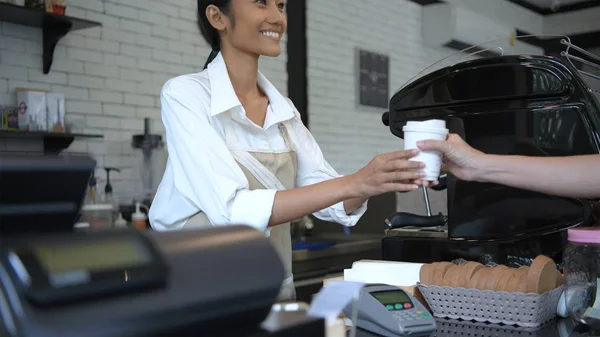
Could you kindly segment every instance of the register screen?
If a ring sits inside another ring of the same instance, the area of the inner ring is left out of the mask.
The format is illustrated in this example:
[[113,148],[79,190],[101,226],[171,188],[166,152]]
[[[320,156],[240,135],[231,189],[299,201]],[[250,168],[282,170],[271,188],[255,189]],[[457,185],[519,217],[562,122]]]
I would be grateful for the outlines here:
[[35,248],[36,255],[44,269],[51,274],[83,269],[93,271],[105,270],[110,269],[134,266],[150,262],[150,256],[138,243],[128,240],[113,240],[111,241],[94,242],[82,244],[41,245]]

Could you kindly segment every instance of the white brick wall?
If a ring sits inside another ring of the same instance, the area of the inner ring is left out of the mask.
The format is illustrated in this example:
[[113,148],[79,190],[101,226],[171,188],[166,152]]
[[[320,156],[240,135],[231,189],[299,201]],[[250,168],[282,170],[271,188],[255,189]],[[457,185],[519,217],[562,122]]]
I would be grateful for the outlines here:
[[[166,80],[179,74],[200,71],[210,51],[203,39],[196,24],[196,0],[70,0],[67,9],[68,15],[101,22],[104,26],[69,33],[57,46],[52,70],[47,76],[42,74],[42,35],[40,29],[0,22],[0,104],[16,104],[14,89],[18,87],[40,88],[64,93],[67,98],[66,109],[68,122],[76,125],[76,131],[95,134],[104,134],[104,140],[75,141],[68,151],[77,152],[90,152],[98,162],[99,167],[111,165],[123,168],[122,173],[112,173],[111,178],[115,191],[124,201],[129,201],[141,192],[139,165],[141,161],[138,153],[131,148],[131,136],[143,130],[143,117],[150,117],[153,121],[153,131],[164,135],[164,128],[160,119],[159,94],[161,87]],[[287,94],[286,52],[280,58],[262,60],[262,70],[283,93]],[[104,179],[104,170],[98,169],[96,175]]]
[[[405,82],[431,64],[457,51],[442,47],[428,47],[423,44],[422,33],[422,7],[408,0],[385,1],[381,0],[355,1],[339,0],[309,0],[307,19],[309,98],[310,128],[332,166],[343,174],[353,173],[368,163],[375,155],[404,148],[402,140],[392,135],[387,127],[382,124],[381,115],[386,110],[359,106],[355,97],[357,76],[355,72],[355,52],[356,48],[382,53],[390,56],[390,95],[400,88]],[[496,22],[511,16],[513,21],[518,17],[529,20],[528,11],[522,10],[521,16],[514,16],[517,9],[507,1],[504,8],[497,4],[498,0],[453,0],[454,4],[468,7],[479,14],[488,15]],[[421,190],[398,195],[398,209],[423,214],[425,210]],[[445,192],[430,191],[432,212],[446,212]],[[541,30],[541,22],[529,22],[524,25],[532,24]],[[486,10],[478,1],[487,2],[490,7]],[[514,21],[506,25],[513,29]]]
[[[309,97],[310,128],[332,166],[342,174],[352,173],[365,166],[375,155],[403,148],[402,140],[392,135],[387,127],[382,124],[381,115],[386,110],[359,106],[356,99],[355,53],[357,48],[390,55],[390,90],[392,94],[409,79],[428,65],[455,51],[444,48],[430,48],[422,45],[421,26],[422,7],[408,0],[383,1],[309,0],[307,19]],[[400,208],[418,212],[423,212],[422,196],[417,192],[400,195]],[[442,211],[444,202],[433,196],[434,211]]]

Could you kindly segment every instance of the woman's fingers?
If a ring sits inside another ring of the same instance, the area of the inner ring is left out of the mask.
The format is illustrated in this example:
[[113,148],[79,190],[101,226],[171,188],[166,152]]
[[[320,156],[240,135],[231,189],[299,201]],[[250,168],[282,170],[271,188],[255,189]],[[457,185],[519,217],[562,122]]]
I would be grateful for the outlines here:
[[417,149],[414,149],[410,150],[402,150],[388,153],[383,155],[383,158],[389,161],[396,160],[408,159],[413,157],[417,155],[420,151]]
[[418,171],[411,170],[407,171],[401,171],[391,172],[389,175],[389,179],[384,180],[386,181],[396,182],[411,181],[416,181],[421,179],[424,175],[424,173]]
[[420,187],[417,184],[411,183],[392,182],[385,184],[385,186],[386,190],[390,191],[399,192],[407,192],[415,190]]
[[389,172],[389,171],[410,170],[417,170],[425,167],[424,163],[415,161],[410,161],[403,159],[398,159],[396,160],[391,160],[385,163],[383,167],[384,171]]

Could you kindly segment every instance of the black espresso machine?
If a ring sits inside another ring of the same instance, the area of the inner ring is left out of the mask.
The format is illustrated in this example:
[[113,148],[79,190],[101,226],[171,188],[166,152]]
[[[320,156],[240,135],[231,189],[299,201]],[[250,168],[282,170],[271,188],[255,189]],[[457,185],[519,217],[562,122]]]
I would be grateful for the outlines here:
[[[407,122],[434,119],[444,119],[450,131],[459,135],[474,148],[492,154],[539,156],[567,156],[600,153],[600,78],[575,66],[579,58],[563,52],[563,57],[528,55],[509,55],[493,56],[459,62],[433,71],[411,82],[393,95],[383,121],[395,136],[403,138],[402,128]],[[403,213],[392,214],[387,220],[386,235],[382,242],[382,255],[384,260],[419,262],[448,261],[459,258],[476,261],[518,265],[542,253],[560,263],[568,227],[595,225],[594,201],[553,196],[495,184],[462,181],[448,173],[434,189],[447,191],[447,214],[429,214],[425,216]],[[424,189],[427,204],[427,189]]]

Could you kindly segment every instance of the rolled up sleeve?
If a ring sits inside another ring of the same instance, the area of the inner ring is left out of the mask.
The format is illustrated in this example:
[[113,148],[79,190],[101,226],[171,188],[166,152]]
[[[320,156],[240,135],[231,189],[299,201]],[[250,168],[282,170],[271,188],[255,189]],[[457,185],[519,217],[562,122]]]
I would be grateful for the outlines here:
[[[331,179],[337,178],[342,176],[335,171],[325,159],[323,154],[318,144],[310,132],[304,125],[300,119],[296,118],[292,122],[296,138],[296,142],[295,146],[298,153],[298,164],[297,185],[300,187],[319,183]],[[348,227],[353,227],[367,210],[367,202],[364,203],[350,214],[347,213],[342,201],[332,206],[314,213],[314,216],[324,221],[335,222]]]
[[271,216],[276,190],[249,190],[248,180],[230,153],[223,139],[212,126],[209,118],[210,98],[200,83],[184,78],[176,78],[166,83],[161,92],[162,119],[166,129],[166,137],[169,161],[173,175],[174,192],[196,208],[192,214],[167,214],[167,212],[176,210],[161,209],[162,214],[156,214],[157,219],[174,219],[191,216],[200,211],[204,212],[215,227],[236,224],[247,225],[263,231],[267,228]]

